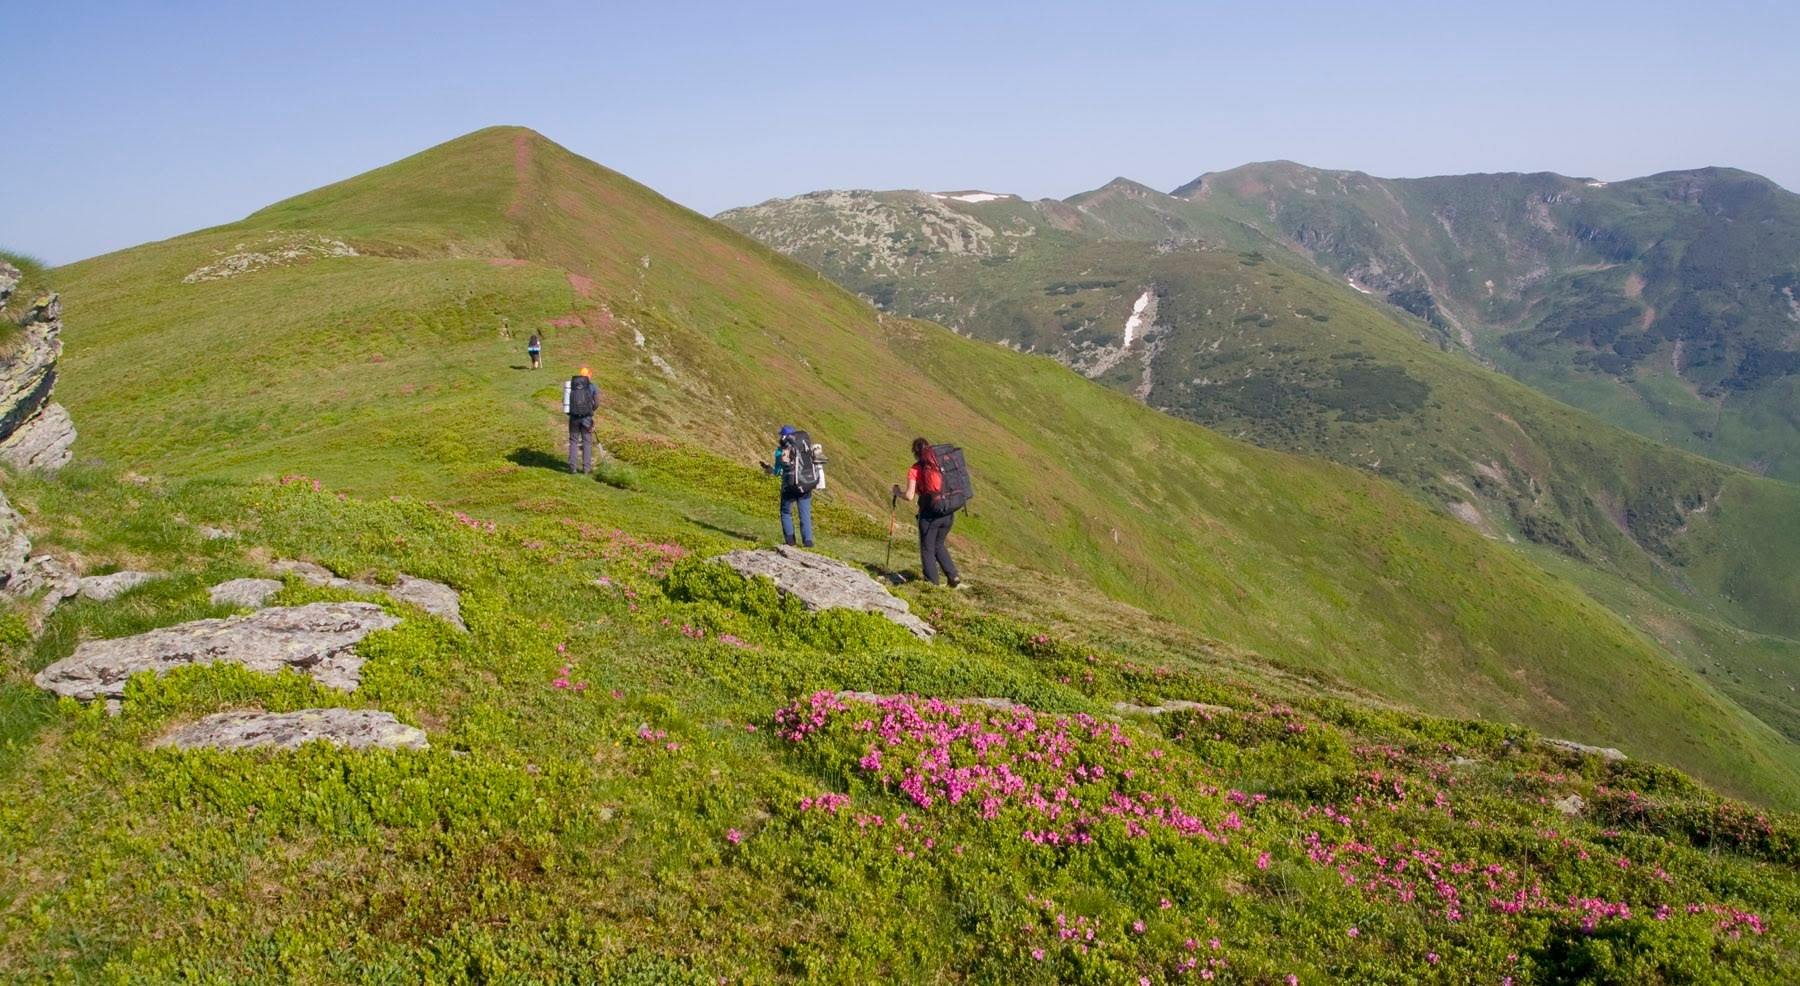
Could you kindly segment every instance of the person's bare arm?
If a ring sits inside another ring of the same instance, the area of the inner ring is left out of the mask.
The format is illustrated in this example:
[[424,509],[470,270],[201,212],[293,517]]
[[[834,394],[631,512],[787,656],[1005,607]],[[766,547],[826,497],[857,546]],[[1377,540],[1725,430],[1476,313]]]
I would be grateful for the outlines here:
[[904,490],[897,483],[893,487],[893,496],[899,499],[904,499],[910,502],[914,500],[916,496],[916,480],[909,475],[908,481]]

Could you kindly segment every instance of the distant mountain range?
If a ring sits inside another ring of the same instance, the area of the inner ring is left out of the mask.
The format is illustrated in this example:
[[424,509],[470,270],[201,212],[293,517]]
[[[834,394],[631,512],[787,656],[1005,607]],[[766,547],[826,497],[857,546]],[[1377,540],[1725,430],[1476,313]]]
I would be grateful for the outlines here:
[[[1798,471],[1795,378],[1781,371],[1800,329],[1782,309],[1800,252],[1785,246],[1800,229],[1795,196],[1742,172],[1704,171],[1609,185],[1552,176],[1480,176],[1395,182],[1280,163],[1203,176],[1170,195],[1122,178],[1064,201],[1032,201],[991,192],[825,191],[728,212],[718,218],[801,260],[891,312],[934,319],[967,334],[1053,358],[1159,409],[1268,447],[1331,458],[1396,480],[1491,537],[1556,552],[1624,614],[1652,605],[1661,638],[1790,735],[1800,737],[1789,676],[1800,673],[1800,554],[1800,491],[1682,451],[1683,447],[1789,478]],[[1732,671],[1726,654],[1771,653],[1735,633],[1774,635],[1781,670]]]
[[[1440,342],[1628,429],[1742,468],[1792,480],[1800,476],[1800,197],[1745,171],[1711,168],[1612,183],[1540,173],[1391,180],[1276,161],[1202,176],[1167,195],[1124,178],[1066,200],[1027,201],[994,193],[824,192],[727,212],[718,217],[805,261],[888,309],[940,320],[975,334],[1052,355],[1100,377],[1119,364],[1105,347],[1119,340],[1136,295],[1086,293],[1104,281],[1074,273],[1133,241],[1166,252],[1283,247],[1330,276],[1416,317],[1442,336]],[[1033,295],[1060,282],[1059,304],[1045,306]],[[1056,255],[1050,266],[1012,261]]]

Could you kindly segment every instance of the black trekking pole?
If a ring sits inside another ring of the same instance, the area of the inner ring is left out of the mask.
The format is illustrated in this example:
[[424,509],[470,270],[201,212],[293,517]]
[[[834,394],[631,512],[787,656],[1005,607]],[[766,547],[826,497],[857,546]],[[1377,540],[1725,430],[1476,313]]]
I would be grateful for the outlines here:
[[890,525],[886,559],[884,567],[891,576],[893,572],[891,565],[891,558],[895,527],[895,520],[897,509],[897,495],[891,498],[890,511]]

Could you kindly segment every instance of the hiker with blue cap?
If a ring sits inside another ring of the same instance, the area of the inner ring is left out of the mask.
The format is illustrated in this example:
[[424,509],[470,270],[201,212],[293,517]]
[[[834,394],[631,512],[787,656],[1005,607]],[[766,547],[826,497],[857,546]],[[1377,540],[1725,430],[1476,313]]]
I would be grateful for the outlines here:
[[808,433],[785,424],[780,430],[773,465],[762,463],[764,471],[781,479],[780,514],[785,544],[792,546],[796,543],[795,516],[798,520],[800,544],[807,548],[813,548],[812,495],[823,483],[823,457],[819,446],[813,444]]

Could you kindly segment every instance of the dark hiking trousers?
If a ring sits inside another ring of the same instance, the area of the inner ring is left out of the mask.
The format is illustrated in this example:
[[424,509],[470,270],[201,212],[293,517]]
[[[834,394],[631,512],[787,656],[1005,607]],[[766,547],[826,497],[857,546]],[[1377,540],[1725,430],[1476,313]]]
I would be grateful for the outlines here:
[[935,585],[939,583],[939,568],[952,585],[960,581],[958,571],[948,551],[946,540],[954,519],[954,513],[939,515],[921,513],[918,517],[922,571],[925,580]]
[[594,423],[592,416],[579,418],[571,416],[569,420],[569,441],[568,462],[571,473],[589,473],[592,467]]
[[812,493],[801,494],[796,491],[783,490],[780,497],[781,522],[785,543],[790,546],[795,544],[795,522],[794,515],[797,515],[802,546],[809,548],[813,547],[812,500]]

